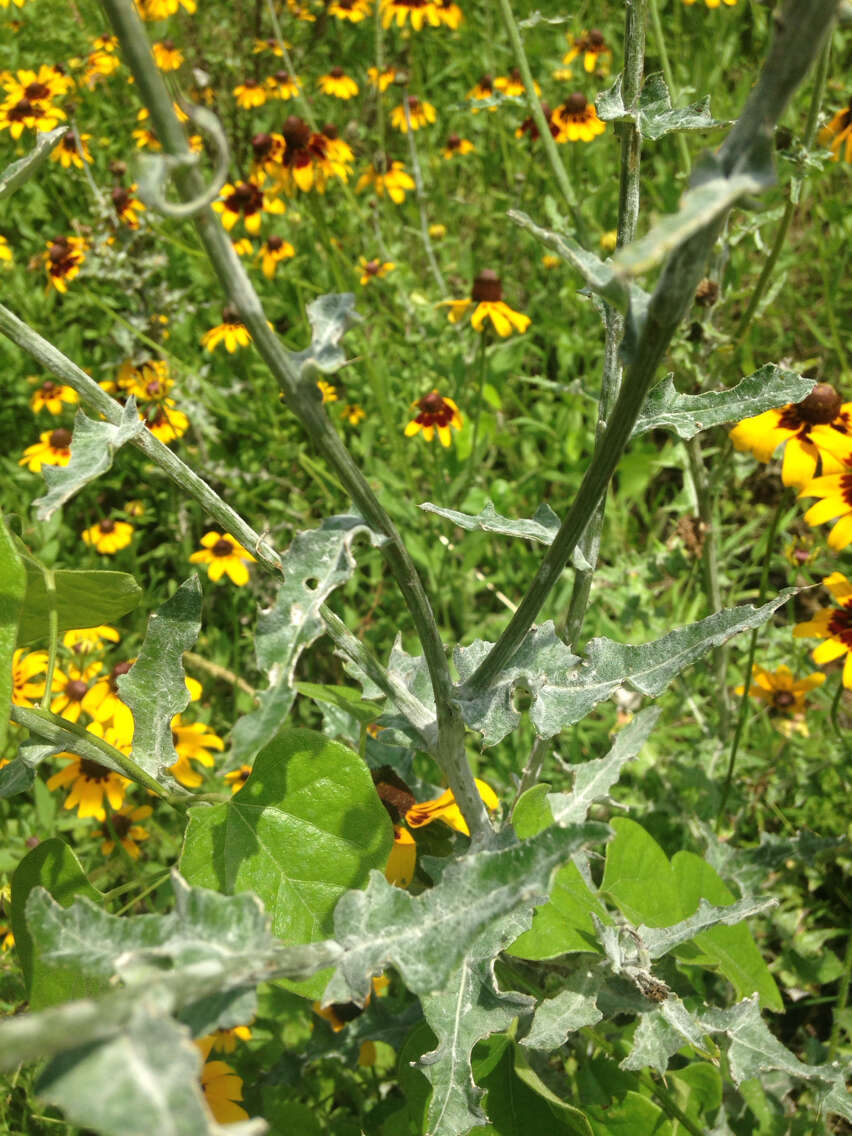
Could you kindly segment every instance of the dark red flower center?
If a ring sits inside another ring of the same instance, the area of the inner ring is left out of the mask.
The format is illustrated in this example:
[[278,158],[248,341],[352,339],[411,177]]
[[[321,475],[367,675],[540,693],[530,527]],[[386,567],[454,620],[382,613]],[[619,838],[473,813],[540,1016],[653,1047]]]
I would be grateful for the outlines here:
[[112,191],[111,196],[112,200],[117,212],[121,214],[128,208],[132,200],[132,193],[125,187],[116,186]]
[[114,831],[119,840],[126,838],[133,823],[130,817],[126,815],[118,813],[114,813],[109,818],[111,827]]
[[827,424],[832,422],[837,416],[842,405],[842,397],[830,383],[817,383],[807,397],[796,405],[802,419],[811,424]]
[[29,84],[24,90],[24,94],[26,98],[33,101],[44,100],[50,97],[51,93],[50,89],[46,84],[36,81]]
[[67,449],[70,444],[72,435],[68,429],[64,428],[59,428],[51,432],[49,439],[50,447],[56,450],[62,450]]
[[491,93],[493,90],[493,77],[489,74],[485,74],[478,80],[477,87],[480,92],[484,92]]
[[416,112],[420,109],[421,105],[419,98],[415,96],[408,96],[407,101],[408,107],[411,112]]
[[392,0],[392,6],[398,8],[416,10],[428,7],[432,0]]
[[252,78],[248,78],[244,80],[243,85],[244,88],[249,90],[257,88],[258,84],[256,80]]
[[310,140],[311,134],[309,125],[297,116],[289,116],[283,126],[281,132],[284,138],[288,150],[305,148]]
[[291,81],[290,73],[285,70],[279,70],[274,73],[274,78],[280,85],[289,85]]
[[68,682],[65,689],[65,692],[69,700],[75,702],[81,702],[88,690],[88,685],[83,681],[79,679],[73,679]]
[[126,674],[131,669],[132,663],[126,661],[114,665],[108,677],[108,683],[110,690],[114,695],[117,691],[117,679],[122,675]]
[[50,380],[47,380],[42,384],[41,391],[42,396],[47,399],[53,398],[59,390],[59,386]]
[[450,150],[455,150],[459,148],[461,144],[461,139],[459,135],[455,134],[451,134],[446,141],[446,148]]
[[270,152],[273,146],[273,138],[267,133],[259,133],[253,136],[251,143],[256,161],[262,161]]
[[263,196],[261,191],[255,184],[243,182],[235,186],[233,192],[224,200],[225,208],[234,213],[240,213],[244,216],[249,216],[261,210],[263,203]]
[[828,624],[829,637],[843,643],[848,649],[852,651],[852,605],[834,609]]
[[367,275],[374,276],[381,270],[381,262],[375,258],[365,264],[364,270]]
[[33,115],[33,105],[30,100],[24,97],[19,100],[16,104],[9,109],[7,116],[10,121],[21,121]]
[[422,398],[416,404],[421,412],[414,420],[423,427],[446,427],[451,423],[454,413],[453,408],[434,390]]

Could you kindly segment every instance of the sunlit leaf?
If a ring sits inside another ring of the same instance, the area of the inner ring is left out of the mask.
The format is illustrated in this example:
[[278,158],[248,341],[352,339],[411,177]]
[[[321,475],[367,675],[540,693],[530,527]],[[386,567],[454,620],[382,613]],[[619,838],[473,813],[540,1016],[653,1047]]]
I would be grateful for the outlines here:
[[541,1002],[536,1009],[530,1031],[521,1043],[526,1047],[551,1052],[563,1045],[570,1034],[584,1027],[594,1025],[603,1018],[602,1012],[597,1008],[596,1001],[599,985],[581,974],[574,980],[569,978],[567,987],[554,997]]

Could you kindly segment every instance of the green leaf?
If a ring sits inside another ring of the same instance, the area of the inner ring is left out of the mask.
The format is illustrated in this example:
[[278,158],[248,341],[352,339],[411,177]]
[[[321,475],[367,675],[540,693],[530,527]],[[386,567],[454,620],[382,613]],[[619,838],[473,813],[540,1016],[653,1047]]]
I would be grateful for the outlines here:
[[507,952],[517,957],[534,960],[546,959],[569,953],[600,950],[593,915],[605,923],[612,921],[605,908],[586,882],[576,863],[572,862],[557,870],[548,902],[536,908],[531,928],[511,944]]
[[676,131],[704,131],[729,125],[714,119],[710,112],[710,97],[706,96],[701,100],[682,108],[672,108],[670,93],[661,73],[653,73],[646,78],[638,102],[638,114],[624,105],[622,91],[622,79],[620,75],[608,90],[597,96],[595,104],[598,115],[602,121],[633,121],[642,136],[653,141]]
[[377,720],[380,710],[375,703],[363,700],[356,690],[349,687],[300,682],[295,682],[294,689],[300,694],[320,704],[333,706],[354,718],[363,725],[368,725]]
[[[619,1099],[614,1099],[605,1106],[597,1105],[586,1108],[586,1114],[591,1124],[595,1136],[674,1136],[673,1127],[660,1107],[646,1097],[632,1090],[627,1092]],[[681,1136],[682,1128],[678,1126],[678,1136]]]
[[291,356],[299,369],[301,380],[315,385],[317,375],[334,373],[346,363],[346,356],[340,345],[341,338],[350,328],[360,322],[362,318],[354,309],[355,299],[352,293],[322,295],[307,305],[307,314],[312,330],[312,341],[308,348]]
[[134,726],[132,758],[148,773],[158,780],[164,780],[164,771],[176,762],[177,756],[172,737],[171,723],[173,716],[183,710],[189,702],[182,659],[183,653],[194,645],[200,629],[201,605],[201,586],[197,576],[193,575],[186,580],[163,606],[149,617],[145,638],[137,659],[127,674],[118,677],[117,684],[120,695],[133,714]]
[[537,834],[553,824],[553,815],[547,798],[550,785],[545,782],[539,782],[521,795],[514,808],[511,819],[512,825],[519,839],[526,839]]
[[269,687],[260,693],[257,708],[237,721],[232,732],[232,759],[234,764],[249,760],[274,737],[289,713],[295,697],[294,672],[301,653],[325,631],[320,608],[331,593],[349,579],[355,567],[351,544],[361,534],[374,535],[359,516],[339,515],[324,520],[318,529],[299,533],[281,558],[284,581],[279,587],[273,607],[259,611],[255,647],[258,668],[268,677]]
[[663,849],[641,825],[627,818],[612,818],[611,825],[615,832],[615,838],[608,844],[601,891],[610,896],[628,919],[635,924],[644,923],[651,927],[669,927],[679,922],[684,916],[675,874]]
[[136,408],[135,398],[131,395],[121,412],[121,420],[117,425],[88,418],[82,410],[77,410],[71,443],[71,458],[66,466],[44,465],[42,471],[47,487],[47,493],[33,502],[38,519],[45,520],[87,484],[111,468],[116,451],[141,433],[146,427]]
[[530,1031],[521,1044],[527,1048],[551,1052],[562,1046],[570,1034],[584,1027],[593,1025],[604,1018],[596,1003],[600,984],[581,974],[569,977],[568,986],[553,998],[542,1001],[536,1009]]
[[560,519],[547,504],[542,504],[531,519],[512,519],[498,514],[491,500],[487,500],[479,514],[475,515],[467,514],[451,509],[440,507],[428,502],[418,506],[423,510],[434,514],[450,521],[455,525],[468,531],[483,531],[532,540],[545,545],[551,544],[560,526]]
[[0,174],[0,200],[9,195],[32,176],[54,148],[63,135],[68,132],[68,126],[59,126],[46,133],[37,133],[35,146],[25,157],[10,164]]
[[[181,871],[190,882],[229,894],[250,890],[260,897],[271,917],[273,933],[287,943],[308,943],[327,937],[332,930],[334,906],[347,889],[363,887],[371,868],[384,868],[393,840],[391,821],[376,793],[368,769],[359,756],[350,749],[310,730],[293,729],[280,732],[257,756],[251,775],[237,794],[224,804],[192,808],[181,859]],[[325,983],[318,977],[310,984],[311,997],[320,994]]]
[[103,988],[103,981],[81,976],[79,969],[71,962],[51,960],[42,957],[39,943],[32,937],[26,916],[26,904],[31,892],[37,887],[44,888],[61,907],[67,908],[77,896],[86,896],[97,904],[103,897],[90,883],[74,852],[59,838],[43,841],[24,856],[12,876],[10,918],[16,949],[31,1006],[35,1010],[84,994],[95,993]]
[[23,605],[26,588],[26,575],[24,567],[2,517],[0,515],[0,753],[4,751],[8,722],[8,708],[11,703],[13,688],[12,671],[20,612]]
[[[567,1104],[550,1103],[558,1099],[551,1093],[547,1099],[516,1074],[516,1047],[510,1043],[503,1048],[499,1062],[480,1082],[487,1093],[486,1104],[490,1125],[488,1132],[503,1136],[528,1136],[535,1132],[557,1136],[591,1136],[588,1122],[580,1111]],[[527,1075],[531,1072],[519,1053],[518,1059]],[[537,1086],[544,1087],[536,1077]]]
[[[54,574],[59,633],[76,628],[92,627],[118,620],[138,605],[143,592],[130,574],[113,571],[84,571],[57,569]],[[51,597],[46,587],[44,566],[16,542],[27,576],[26,593],[18,630],[18,646],[25,646],[49,636],[49,615],[51,608]]]
[[757,415],[767,410],[803,400],[812,388],[815,381],[773,364],[767,364],[728,390],[708,392],[697,395],[681,395],[676,391],[671,374],[651,390],[632,433],[634,437],[656,429],[670,429],[684,440],[714,426]]

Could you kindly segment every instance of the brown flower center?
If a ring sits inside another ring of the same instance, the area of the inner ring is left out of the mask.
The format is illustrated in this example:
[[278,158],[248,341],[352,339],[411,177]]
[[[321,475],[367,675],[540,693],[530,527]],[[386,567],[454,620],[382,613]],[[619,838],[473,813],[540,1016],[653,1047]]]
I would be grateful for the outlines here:
[[59,391],[60,387],[51,380],[47,380],[42,384],[41,393],[44,398],[49,399],[55,396],[55,394]]
[[339,79],[344,76],[344,72],[343,68],[339,66],[334,66],[329,72],[329,76],[335,79]]
[[222,537],[215,542],[211,549],[212,554],[216,557],[227,557],[233,554],[234,550],[233,544],[226,538]]
[[126,815],[118,813],[113,813],[110,817],[110,824],[119,840],[126,838],[133,823],[130,817]]
[[564,106],[566,113],[570,115],[580,115],[585,111],[588,104],[585,95],[579,92],[575,92],[566,99]]
[[99,528],[102,533],[108,534],[114,532],[116,528],[116,525],[114,520],[108,518],[103,520],[99,524]]
[[588,32],[587,42],[590,48],[599,48],[603,46],[605,42],[603,34],[600,29],[594,28]]
[[366,275],[375,276],[380,271],[381,265],[380,261],[376,259],[373,259],[365,264],[364,268]]
[[106,782],[113,772],[99,763],[87,758],[79,758],[79,765],[80,775],[89,781]]
[[258,133],[252,137],[251,143],[256,161],[261,161],[268,155],[272,148],[273,144],[273,138],[267,133]]
[[304,149],[310,140],[311,132],[307,123],[297,116],[289,116],[286,120],[281,131],[288,149]]
[[817,383],[808,396],[796,405],[800,415],[804,421],[813,425],[831,423],[837,416],[842,404],[842,397],[830,383]]
[[33,106],[29,99],[23,97],[8,111],[8,117],[10,121],[19,121],[32,116],[33,112]]
[[238,311],[234,306],[229,304],[224,307],[222,311],[222,315],[223,323],[228,324],[237,324],[241,322]]
[[43,83],[36,81],[29,84],[24,90],[24,94],[26,98],[33,101],[44,100],[50,97],[51,92],[49,87]]
[[65,692],[69,700],[75,702],[81,702],[88,690],[88,685],[83,681],[79,679],[73,679],[68,682],[65,689]]
[[256,213],[262,208],[263,198],[261,191],[255,184],[243,182],[235,186],[234,190],[225,200],[225,208],[234,213],[241,213],[246,216]]
[[499,302],[502,298],[502,288],[501,281],[496,272],[490,269],[484,269],[479,272],[474,281],[472,291],[472,300],[480,302]]
[[283,247],[283,240],[280,236],[272,235],[267,239],[267,249],[271,252],[277,252]]
[[780,710],[785,710],[795,703],[795,695],[790,690],[775,690],[772,695],[772,703],[774,707]]
[[67,449],[70,444],[72,435],[70,431],[65,428],[59,428],[51,432],[49,439],[49,443],[52,449],[57,450],[62,450]]
[[116,186],[111,193],[111,198],[116,209],[119,214],[123,213],[131,203],[132,196],[129,190],[125,187]]
[[277,70],[274,74],[274,78],[280,85],[289,85],[291,82],[291,76],[289,72],[285,70]]
[[249,90],[257,88],[258,84],[256,80],[252,78],[248,78],[244,80],[243,85],[244,88]]

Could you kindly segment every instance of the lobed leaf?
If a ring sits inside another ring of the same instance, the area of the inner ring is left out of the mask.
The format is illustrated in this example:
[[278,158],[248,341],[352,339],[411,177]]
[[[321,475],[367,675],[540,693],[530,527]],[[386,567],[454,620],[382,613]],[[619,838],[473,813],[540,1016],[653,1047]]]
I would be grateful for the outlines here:
[[522,1045],[530,1049],[551,1052],[561,1047],[569,1035],[585,1027],[594,1025],[603,1018],[603,1014],[597,1007],[597,996],[600,984],[582,974],[569,977],[567,987],[554,997],[540,1002],[535,1012],[530,1031],[522,1041]]
[[702,131],[724,127],[727,123],[715,120],[710,113],[710,97],[706,96],[701,100],[682,108],[673,108],[669,90],[661,73],[653,73],[646,78],[640,94],[636,112],[624,105],[622,90],[622,75],[618,76],[611,87],[597,96],[595,104],[598,115],[602,121],[632,121],[641,135],[653,142],[670,133],[681,131]]
[[298,369],[303,382],[315,383],[317,374],[335,373],[346,363],[345,353],[340,345],[341,338],[350,328],[360,322],[362,318],[354,309],[355,297],[352,293],[322,295],[307,305],[307,314],[312,330],[312,339],[308,348],[291,356]]

